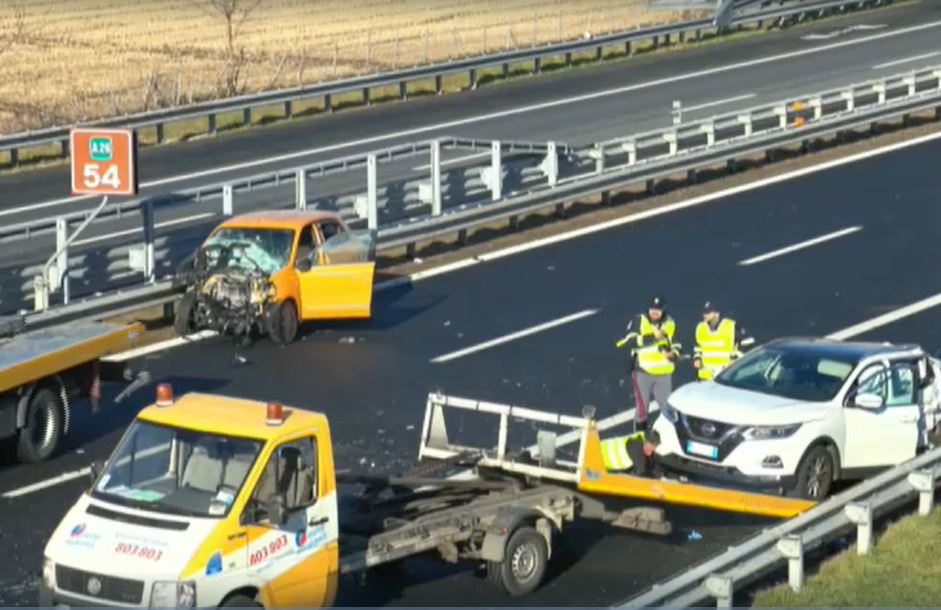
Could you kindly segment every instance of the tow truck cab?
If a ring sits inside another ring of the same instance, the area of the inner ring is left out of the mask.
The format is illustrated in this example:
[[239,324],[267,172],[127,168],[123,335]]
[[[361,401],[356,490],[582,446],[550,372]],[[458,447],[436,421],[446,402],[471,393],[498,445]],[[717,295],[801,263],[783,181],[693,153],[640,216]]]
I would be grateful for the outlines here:
[[330,430],[325,415],[269,403],[194,393],[174,399],[171,386],[159,384],[156,403],[144,409],[130,425],[103,469],[93,468],[92,483],[59,524],[45,547],[40,605],[148,607],[280,606],[331,606],[335,599],[339,566],[337,498]]

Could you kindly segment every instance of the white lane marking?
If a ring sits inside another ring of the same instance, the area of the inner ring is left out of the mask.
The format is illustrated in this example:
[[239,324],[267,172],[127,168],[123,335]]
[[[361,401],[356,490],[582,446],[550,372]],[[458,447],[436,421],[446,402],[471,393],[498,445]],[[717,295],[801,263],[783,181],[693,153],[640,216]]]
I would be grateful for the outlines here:
[[[13,498],[22,496],[85,476],[89,475],[91,471],[89,466],[79,470],[67,472],[52,478],[41,481],[5,492],[0,497],[7,498]],[[151,456],[168,449],[170,447],[169,442],[140,451],[137,455],[139,458]],[[127,457],[123,460],[119,460],[118,464],[126,463]]]
[[[73,242],[73,246],[79,246],[109,240],[117,237],[139,233],[143,232],[143,228],[139,227],[131,229],[118,231],[104,235]],[[155,229],[168,227],[194,221],[216,216],[216,214],[211,212],[207,212],[154,224]]]
[[872,69],[877,70],[903,64],[921,60],[941,55],[941,50],[933,52],[901,59],[890,61],[872,66]]
[[[492,152],[486,152],[482,153],[476,153],[454,158],[441,162],[441,166],[444,167],[449,165],[458,164],[462,162],[479,158],[489,157]],[[426,164],[412,168],[412,171],[425,171],[430,169],[430,164]]]
[[761,262],[793,252],[797,251],[847,235],[854,233],[862,229],[862,226],[854,226],[830,233],[779,249],[765,254],[741,261],[737,264],[740,266],[746,266]]
[[541,324],[494,339],[431,359],[431,363],[441,363],[450,361],[470,354],[475,353],[553,328],[597,314],[601,310],[595,309],[588,309]]
[[817,40],[825,40],[833,38],[856,31],[862,31],[885,28],[886,24],[861,24],[838,30],[834,30],[824,34],[813,33],[801,37],[802,40],[812,41]]
[[749,99],[756,97],[757,93],[750,93],[719,100],[713,101],[691,106],[685,106],[681,108],[683,112],[695,111],[711,107]]
[[844,340],[859,335],[937,306],[941,304],[941,292],[932,296],[879,316],[826,336],[831,339]]
[[182,337],[176,337],[119,353],[109,356],[104,357],[100,360],[111,362],[123,362],[135,358],[170,349],[184,344],[191,343],[217,336],[218,332],[210,330],[205,330]]
[[[720,73],[764,64],[876,41],[941,26],[941,21],[935,21],[861,38],[853,39],[735,63],[693,72],[684,73],[640,83],[499,111],[396,132],[392,132],[362,139],[255,160],[141,183],[140,188],[147,188],[231,171],[242,170],[262,165],[295,159],[301,157],[409,136],[552,108],[688,80],[705,77]],[[53,200],[0,211],[1,216],[89,199],[87,196]]]

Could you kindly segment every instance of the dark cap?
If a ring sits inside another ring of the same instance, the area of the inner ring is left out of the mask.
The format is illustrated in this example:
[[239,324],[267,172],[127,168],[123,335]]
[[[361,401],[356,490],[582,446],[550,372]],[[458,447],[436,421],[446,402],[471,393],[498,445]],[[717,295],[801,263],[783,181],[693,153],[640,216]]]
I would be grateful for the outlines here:
[[649,304],[649,308],[654,309],[663,309],[665,305],[665,301],[662,297],[658,296],[654,296]]
[[718,306],[712,301],[706,301],[703,307],[702,313],[706,313],[715,312],[719,312]]
[[651,430],[645,434],[645,440],[655,445],[659,445],[661,441],[659,433],[655,430]]

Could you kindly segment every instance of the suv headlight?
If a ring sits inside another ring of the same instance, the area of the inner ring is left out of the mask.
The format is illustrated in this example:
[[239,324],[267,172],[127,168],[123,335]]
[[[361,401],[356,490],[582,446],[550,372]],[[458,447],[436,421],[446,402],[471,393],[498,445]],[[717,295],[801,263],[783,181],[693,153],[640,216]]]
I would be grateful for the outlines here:
[[676,423],[678,417],[678,413],[674,407],[667,400],[664,405],[660,409],[662,415],[665,419],[671,423]]
[[796,424],[781,426],[756,426],[746,429],[742,436],[749,440],[758,440],[779,439],[786,438],[792,435],[800,428],[802,424]]
[[44,586],[50,589],[55,589],[55,578],[54,563],[49,557],[44,557],[42,577]]
[[194,581],[156,581],[153,585],[150,603],[150,607],[155,608],[191,608],[196,606],[196,585]]

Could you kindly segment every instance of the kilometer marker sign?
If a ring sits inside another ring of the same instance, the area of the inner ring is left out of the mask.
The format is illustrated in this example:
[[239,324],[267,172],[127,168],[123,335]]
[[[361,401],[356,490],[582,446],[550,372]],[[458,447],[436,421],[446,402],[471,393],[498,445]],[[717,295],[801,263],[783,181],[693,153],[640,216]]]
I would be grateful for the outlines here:
[[73,128],[70,133],[71,171],[72,194],[136,195],[138,191],[137,164],[137,146],[136,133],[129,129]]

